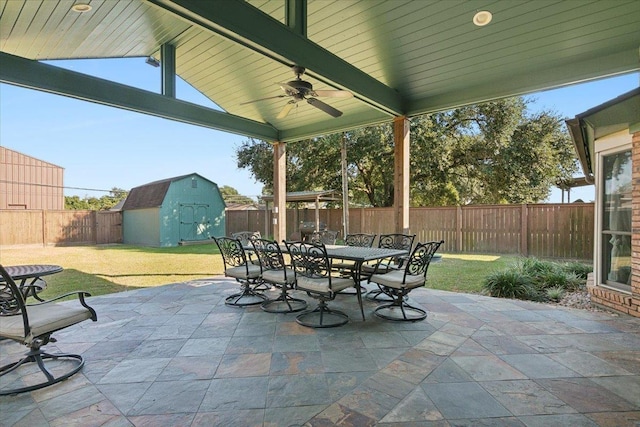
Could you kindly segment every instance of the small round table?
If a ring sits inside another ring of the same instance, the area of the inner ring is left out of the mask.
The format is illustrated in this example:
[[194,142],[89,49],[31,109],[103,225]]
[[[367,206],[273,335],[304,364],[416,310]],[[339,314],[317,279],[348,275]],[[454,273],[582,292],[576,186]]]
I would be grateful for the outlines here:
[[[61,272],[63,268],[57,265],[19,265],[17,266],[8,266],[4,268],[10,276],[17,282],[19,281],[18,286],[23,295],[23,298],[26,300],[28,296],[32,296],[40,301],[45,301],[36,295],[46,287],[46,282],[41,277]],[[0,276],[0,282],[5,280]]]

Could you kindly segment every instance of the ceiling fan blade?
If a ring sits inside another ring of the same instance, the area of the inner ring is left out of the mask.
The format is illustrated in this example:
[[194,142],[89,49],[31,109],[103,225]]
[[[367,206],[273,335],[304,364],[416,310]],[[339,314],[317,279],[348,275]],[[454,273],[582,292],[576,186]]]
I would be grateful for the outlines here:
[[285,118],[295,105],[295,102],[291,101],[287,103],[281,111],[276,118],[280,119]]
[[275,96],[264,98],[253,100],[241,103],[238,105],[244,105],[261,101],[268,100],[272,99],[279,98],[287,97],[287,95],[278,95],[276,96]]
[[351,92],[342,90],[317,90],[313,92],[314,96],[324,97],[339,98],[350,98],[354,96]]
[[343,113],[340,111],[321,101],[317,99],[313,98],[306,99],[309,104],[321,110],[335,118],[340,117]]

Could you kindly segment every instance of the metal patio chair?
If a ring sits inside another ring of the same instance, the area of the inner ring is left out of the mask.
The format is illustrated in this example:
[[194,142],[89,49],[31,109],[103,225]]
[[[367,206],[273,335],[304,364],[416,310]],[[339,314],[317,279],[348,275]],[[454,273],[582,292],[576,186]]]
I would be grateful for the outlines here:
[[307,308],[307,302],[302,299],[292,297],[289,293],[295,286],[296,277],[293,268],[286,264],[279,243],[275,241],[264,239],[255,238],[250,241],[261,265],[262,271],[262,278],[265,283],[271,284],[280,289],[280,294],[277,298],[264,301],[261,305],[263,311],[275,313],[286,313],[302,311]]
[[315,309],[301,313],[296,318],[296,322],[304,326],[315,328],[324,328],[341,326],[347,323],[349,319],[348,315],[340,311],[330,309],[326,302],[334,300],[337,293],[344,289],[355,285],[353,278],[346,278],[332,275],[331,263],[327,255],[325,244],[319,243],[285,242],[296,274],[296,286],[298,290],[304,291],[311,297],[320,301]]
[[322,243],[326,245],[334,245],[336,244],[338,232],[331,230],[325,230],[323,231],[315,231],[306,236],[305,242],[310,243]]
[[[89,319],[96,321],[97,315],[94,309],[87,304],[85,300],[91,294],[81,291],[68,293],[52,299],[32,304],[26,304],[22,294],[15,282],[1,264],[0,273],[4,281],[0,283],[0,337],[18,342],[28,347],[29,351],[19,360],[0,367],[0,376],[9,386],[0,388],[0,395],[9,395],[32,391],[55,384],[67,379],[82,369],[84,362],[83,356],[77,354],[55,353],[46,352],[44,346],[57,340],[50,335],[55,332]],[[30,372],[29,377],[34,376],[33,380],[23,383],[20,377],[12,378],[11,372],[17,373],[18,368],[29,363],[35,363],[46,379],[37,381],[34,374]],[[53,302],[72,295],[77,295],[80,304],[64,304]]]
[[[379,248],[398,249],[407,250],[407,257],[411,251],[416,235],[410,235],[398,233],[380,235],[378,246]],[[369,278],[374,273],[384,273],[393,270],[401,269],[404,265],[406,257],[395,257],[373,264],[364,264],[361,271],[361,277]],[[365,296],[367,299],[380,302],[381,301],[387,302],[391,300],[382,290],[379,286],[378,289],[371,290]]]
[[418,321],[426,318],[427,314],[424,309],[410,305],[407,301],[407,297],[410,291],[425,284],[428,267],[435,253],[445,241],[418,243],[406,261],[404,269],[393,269],[381,274],[375,273],[371,276],[370,281],[378,284],[386,295],[392,298],[392,302],[379,305],[374,311],[375,315],[384,319],[398,321]]
[[235,278],[241,285],[241,292],[232,295],[225,298],[225,304],[240,307],[260,304],[266,300],[266,296],[255,289],[262,284],[262,271],[260,265],[253,264],[248,259],[241,240],[227,237],[214,238],[214,240],[219,249],[222,256],[225,270],[225,276]]

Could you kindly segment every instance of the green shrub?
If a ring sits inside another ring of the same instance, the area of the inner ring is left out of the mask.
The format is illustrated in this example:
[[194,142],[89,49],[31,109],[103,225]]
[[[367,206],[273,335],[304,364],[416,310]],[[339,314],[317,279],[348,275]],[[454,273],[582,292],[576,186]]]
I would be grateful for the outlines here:
[[536,284],[539,289],[545,289],[549,288],[554,287],[566,288],[567,284],[567,273],[560,268],[556,268],[556,269],[544,272],[541,272],[538,276],[534,278]]
[[503,271],[493,273],[484,280],[483,285],[484,292],[492,296],[499,297],[526,299],[537,301],[553,300],[558,302],[565,292],[572,292],[585,285],[586,275],[591,270],[590,266],[580,263],[559,263],[551,261],[540,260],[532,257],[520,259],[512,266]]
[[568,262],[563,265],[564,270],[570,273],[574,273],[580,278],[585,280],[587,279],[587,275],[593,271],[593,265],[589,264],[585,264],[580,262]]
[[487,294],[495,297],[524,299],[531,299],[535,296],[536,292],[530,277],[522,273],[516,268],[512,268],[504,271],[498,271],[491,274],[483,280],[483,291]]
[[557,302],[561,300],[565,293],[564,289],[560,287],[552,287],[546,289],[546,295],[548,299]]

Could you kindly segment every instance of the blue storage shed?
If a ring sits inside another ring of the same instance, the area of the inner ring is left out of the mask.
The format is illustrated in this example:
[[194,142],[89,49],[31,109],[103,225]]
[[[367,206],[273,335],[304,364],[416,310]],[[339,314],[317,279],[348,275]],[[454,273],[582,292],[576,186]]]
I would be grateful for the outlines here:
[[127,244],[165,247],[176,246],[184,242],[189,242],[210,240],[211,236],[225,235],[225,204],[217,184],[195,173],[149,183],[132,189],[122,207],[123,215],[123,242]]

